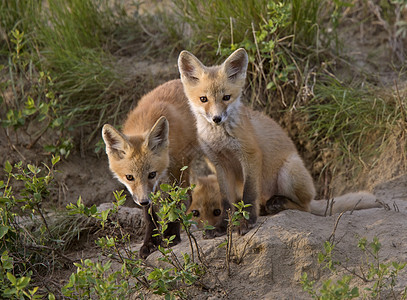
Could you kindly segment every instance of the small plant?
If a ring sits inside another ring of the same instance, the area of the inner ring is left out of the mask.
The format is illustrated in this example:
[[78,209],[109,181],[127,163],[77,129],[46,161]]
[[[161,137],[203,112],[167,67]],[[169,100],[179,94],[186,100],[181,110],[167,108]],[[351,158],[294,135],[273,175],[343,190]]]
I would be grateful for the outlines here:
[[[53,179],[54,167],[60,158],[52,157],[52,168],[44,164],[44,170],[28,163],[25,168],[21,161],[13,166],[6,160],[4,170],[7,176],[5,181],[0,181],[0,238],[2,242],[0,249],[1,253],[0,280],[0,292],[2,297],[20,299],[26,297],[30,299],[38,299],[42,297],[37,295],[39,288],[33,285],[38,274],[54,269],[56,265],[63,263],[66,259],[61,252],[64,241],[60,240],[58,236],[54,234],[42,205],[43,201],[48,198]],[[15,195],[12,184],[16,182],[24,184],[19,193]]]
[[[175,296],[184,297],[185,295],[180,284],[188,286],[196,283],[205,271],[205,267],[199,247],[196,240],[191,231],[191,225],[196,222],[192,220],[193,213],[186,214],[187,209],[186,202],[188,199],[188,192],[193,189],[193,186],[184,188],[174,185],[162,184],[159,191],[152,196],[152,201],[158,208],[156,212],[159,219],[157,222],[157,232],[155,236],[160,237],[163,245],[157,248],[162,255],[160,260],[169,264],[171,268],[155,268],[147,278],[154,281],[151,286],[156,294],[162,295],[166,295],[166,299],[175,299]],[[190,243],[191,255],[184,253],[181,261],[170,247],[176,235],[167,236],[166,232],[169,222],[179,222],[186,233]],[[202,265],[195,262],[195,251],[197,255]],[[182,171],[186,169],[185,166]]]
[[[322,287],[318,290],[316,290],[315,285],[315,281],[309,280],[306,272],[302,274],[301,282],[303,289],[311,295],[313,299],[353,299],[359,296],[359,291],[358,287],[351,287],[350,283],[353,277],[349,275],[345,275],[335,282],[331,279],[326,280],[322,283]],[[332,257],[334,248],[334,244],[333,244],[328,241],[324,242],[324,252],[318,253],[318,263],[323,264],[323,269],[326,269],[335,274],[337,273],[336,267],[340,265],[340,262],[335,262]]]
[[[124,231],[114,217],[126,199],[123,191],[114,193],[115,201],[112,208],[104,211],[99,211],[96,206],[86,207],[80,197],[76,204],[71,204],[67,206],[70,214],[79,214],[96,219],[100,222],[103,232],[107,231],[106,235],[97,239],[96,244],[102,249],[102,253],[110,259],[122,264],[120,271],[112,271],[110,260],[104,264],[87,260],[75,265],[77,269],[76,274],[72,274],[69,283],[63,288],[63,294],[74,299],[92,299],[96,296],[103,300],[106,294],[113,298],[124,299],[137,292],[142,296],[142,287],[156,294],[165,296],[165,299],[174,299],[178,297],[185,297],[184,288],[198,282],[200,277],[204,274],[206,268],[203,263],[199,265],[195,260],[195,254],[202,263],[202,255],[195,238],[190,230],[192,223],[192,213],[187,215],[185,202],[188,198],[188,193],[193,187],[184,188],[174,185],[162,184],[161,190],[151,195],[152,200],[157,209],[156,213],[158,217],[155,236],[161,239],[163,244],[157,247],[162,256],[158,260],[168,263],[169,267],[149,267],[130,249],[130,237]],[[187,234],[190,242],[191,255],[184,253],[180,259],[170,247],[176,236],[166,236],[166,230],[170,222],[179,222]]]
[[[93,299],[96,297],[99,299],[126,299],[135,293],[140,290],[141,286],[149,286],[145,277],[145,267],[140,259],[136,259],[136,256],[130,248],[130,238],[128,234],[124,232],[119,222],[114,217],[126,200],[125,194],[121,191],[115,191],[114,196],[115,200],[112,208],[100,211],[95,205],[88,207],[83,204],[81,196],[78,200],[76,204],[70,203],[67,207],[68,213],[71,215],[79,214],[98,221],[101,225],[101,229],[106,235],[96,239],[95,243],[102,251],[103,255],[110,259],[106,262],[95,262],[89,259],[74,264],[77,269],[76,273],[71,274],[68,284],[63,287],[62,292],[64,296],[74,299]],[[112,259],[122,265],[119,271],[111,268],[112,264]]]
[[79,263],[73,263],[77,268],[77,272],[71,275],[68,283],[62,289],[63,295],[72,299],[95,299],[96,296],[99,299],[127,299],[136,292],[140,288],[131,280],[132,275],[126,267],[124,266],[117,271],[111,270],[112,262],[108,260],[105,264],[98,262],[92,262],[89,258]]
[[[249,220],[249,213],[245,209],[251,206],[251,204],[246,204],[242,201],[237,203],[233,203],[236,209],[233,213],[229,209],[227,212],[228,216],[227,235],[226,241],[219,245],[220,248],[226,246],[226,254],[225,261],[227,272],[230,277],[230,264],[232,253],[233,236],[232,234],[234,229],[239,227],[241,225],[241,221]],[[243,258],[241,257],[238,261],[239,261]],[[243,257],[244,250],[242,255]]]
[[[381,248],[381,244],[376,236],[368,245],[366,238],[359,239],[358,247],[363,251],[365,256],[364,267],[367,268],[367,272],[361,268],[362,275],[365,280],[375,282],[371,288],[366,288],[370,295],[370,297],[377,298],[381,298],[384,291],[390,291],[395,298],[395,293],[394,288],[397,282],[398,272],[404,269],[407,263],[400,263],[396,262],[386,263],[381,262],[379,252]],[[404,298],[406,295],[404,292]]]
[[[12,128],[16,133],[17,144],[18,142],[17,130],[21,130],[30,137],[30,142],[27,146],[28,149],[32,148],[47,131],[51,129],[57,132],[59,137],[56,142],[56,146],[47,146],[49,152],[67,157],[72,147],[72,142],[70,138],[62,138],[62,131],[63,133],[69,116],[62,114],[63,107],[59,97],[54,89],[54,83],[49,73],[33,69],[33,61],[24,47],[25,43],[25,37],[24,32],[20,32],[16,29],[11,32],[13,37],[10,41],[15,45],[14,51],[10,53],[9,66],[8,64],[9,79],[2,88],[3,90],[10,89],[13,91],[12,98],[7,101],[8,110],[5,116],[0,123],[3,128]],[[38,125],[39,129],[32,133],[27,130],[31,123]],[[29,88],[26,87],[28,81]]]
[[[365,258],[360,267],[360,275],[355,271],[348,268],[342,263],[337,261],[333,261],[333,255],[334,245],[327,241],[324,244],[324,253],[319,253],[318,258],[318,263],[321,264],[333,274],[337,274],[337,266],[349,273],[344,275],[334,283],[332,279],[328,279],[322,283],[322,287],[318,289],[315,286],[315,281],[310,280],[307,273],[302,274],[301,282],[303,289],[311,295],[313,299],[351,299],[359,297],[361,292],[360,288],[355,286],[351,287],[350,282],[356,277],[361,279],[366,283],[372,283],[372,286],[364,289],[367,293],[363,293],[363,297],[370,299],[381,299],[381,296],[390,294],[394,299],[398,299],[394,290],[397,283],[397,277],[399,272],[404,269],[406,263],[391,262],[387,263],[381,263],[379,255],[381,245],[377,237],[374,237],[372,242],[368,244],[366,238],[359,239],[358,247],[363,251]],[[406,293],[407,287],[400,294],[401,298],[405,299],[407,295]]]
[[1,254],[0,269],[0,294],[1,298],[8,299],[42,299],[42,297],[36,294],[38,290],[38,287],[33,287],[30,291],[29,284],[31,280],[32,272],[28,272],[25,277],[18,274],[13,275],[14,263],[13,259],[9,255],[7,250]]

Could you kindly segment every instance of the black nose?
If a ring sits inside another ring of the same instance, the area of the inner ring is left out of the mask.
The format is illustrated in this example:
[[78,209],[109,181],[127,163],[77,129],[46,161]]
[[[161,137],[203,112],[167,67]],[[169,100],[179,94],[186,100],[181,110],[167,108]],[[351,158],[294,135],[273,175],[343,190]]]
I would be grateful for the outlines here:
[[213,118],[213,122],[217,124],[221,122],[222,118],[219,116],[214,116]]
[[145,206],[149,205],[149,199],[141,199],[139,203],[141,206]]

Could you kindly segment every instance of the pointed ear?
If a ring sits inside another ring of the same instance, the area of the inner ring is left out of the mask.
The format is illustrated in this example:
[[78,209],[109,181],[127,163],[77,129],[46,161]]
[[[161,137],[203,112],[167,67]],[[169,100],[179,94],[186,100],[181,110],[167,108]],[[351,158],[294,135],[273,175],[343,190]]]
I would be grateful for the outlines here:
[[189,52],[184,50],[180,54],[178,60],[178,65],[179,71],[181,75],[181,79],[183,82],[186,80],[193,83],[198,82],[200,77],[201,76],[203,72],[205,67],[194,55]]
[[248,64],[248,56],[244,48],[239,48],[239,49],[233,52],[226,60],[223,64],[223,67],[225,72],[230,80],[234,80],[238,78],[243,79],[247,78],[246,77],[247,68]]
[[104,124],[102,131],[102,136],[104,141],[106,145],[106,153],[108,154],[115,155],[118,159],[122,159],[127,151],[129,150],[129,143],[125,135],[124,135],[112,126],[108,124]]
[[168,137],[169,133],[169,124],[167,120],[164,116],[161,116],[156,122],[150,131],[146,139],[146,143],[148,148],[152,151],[155,152],[159,152],[167,147],[168,147],[169,143]]

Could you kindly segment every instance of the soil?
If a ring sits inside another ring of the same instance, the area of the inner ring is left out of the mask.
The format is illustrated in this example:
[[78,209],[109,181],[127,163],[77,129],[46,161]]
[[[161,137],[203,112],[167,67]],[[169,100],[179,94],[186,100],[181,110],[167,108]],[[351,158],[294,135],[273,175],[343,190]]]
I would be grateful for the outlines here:
[[[225,247],[218,247],[226,238],[202,239],[200,232],[195,235],[208,263],[208,273],[203,279],[203,283],[208,289],[192,287],[187,291],[192,299],[305,299],[311,298],[302,288],[299,280],[305,271],[311,280],[315,280],[318,287],[328,278],[339,279],[345,274],[350,274],[346,269],[361,274],[361,264],[363,272],[368,273],[363,253],[357,246],[360,237],[366,237],[369,242],[377,236],[382,246],[379,256],[381,262],[407,262],[407,179],[404,169],[397,169],[397,163],[389,157],[383,157],[383,162],[391,161],[387,168],[379,168],[362,178],[363,186],[373,192],[379,200],[386,205],[382,208],[376,208],[325,217],[320,217],[307,213],[296,211],[284,211],[276,215],[261,217],[257,223],[257,227],[244,236],[233,235],[233,253],[229,276],[225,266]],[[77,150],[57,165],[57,170],[54,203],[50,203],[50,207],[61,209],[71,202],[75,203],[80,195],[87,206],[95,204],[104,207],[114,200],[112,191],[124,189],[113,177],[109,170],[106,154]],[[11,132],[11,144],[7,138],[4,130],[0,130],[0,165],[4,165],[6,159],[13,163],[21,160],[25,162],[37,164],[49,161],[49,155],[44,153],[40,145],[28,150],[24,147],[28,142],[21,136],[18,144]],[[120,209],[119,218],[134,230],[133,249],[138,250],[141,245],[143,226],[141,210],[128,197],[124,207]],[[163,66],[141,62],[134,63],[135,57],[126,59],[123,65],[130,64],[139,67],[133,72],[141,74],[148,71],[152,79],[160,76],[166,80],[177,77],[176,59]],[[319,254],[323,249],[323,243],[328,240],[335,241],[334,260],[342,262],[334,275],[317,263]],[[378,70],[376,64],[368,62],[370,58],[363,50],[370,47],[375,48],[377,43],[369,43],[355,34],[350,47],[358,50],[356,54],[348,53],[362,64],[374,65],[371,69]],[[93,242],[83,242],[79,250],[68,254],[73,258],[101,258]],[[395,292],[398,296],[407,285],[407,270],[403,270],[399,275]],[[177,254],[189,251],[189,241],[183,232],[182,242],[173,248]],[[356,276],[350,284],[363,288],[372,286],[372,282],[366,282]],[[360,184],[339,178],[339,182],[349,190],[360,188]],[[146,259],[151,266],[163,264],[158,259],[160,254],[156,251]],[[74,269],[61,271],[60,278],[66,280]],[[387,77],[384,73],[384,82],[392,82],[393,74]],[[376,41],[383,45],[383,33]],[[147,299],[154,299],[159,297],[148,293]],[[394,151],[407,151],[397,148],[396,137]],[[378,56],[377,61],[383,62],[383,56]],[[385,294],[383,298],[390,296]]]

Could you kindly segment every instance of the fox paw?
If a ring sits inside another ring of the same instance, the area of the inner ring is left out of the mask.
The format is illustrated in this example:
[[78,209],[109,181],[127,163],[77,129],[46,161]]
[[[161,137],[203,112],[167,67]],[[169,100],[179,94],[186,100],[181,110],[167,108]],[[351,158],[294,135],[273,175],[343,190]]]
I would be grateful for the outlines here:
[[152,243],[147,243],[149,244],[143,244],[140,249],[139,252],[139,254],[140,258],[145,259],[153,252],[157,250],[157,246],[156,245]]
[[203,234],[203,238],[206,239],[212,239],[216,237],[222,236],[226,234],[226,230],[217,229],[217,228],[213,230],[206,230]]
[[268,200],[266,204],[265,209],[267,213],[273,215],[278,213],[286,209],[284,205],[288,202],[286,201],[290,201],[287,197],[279,195],[274,195]]
[[254,222],[249,219],[249,221],[245,220],[240,221],[240,226],[238,228],[238,234],[242,236],[249,232],[255,225],[255,220]]

